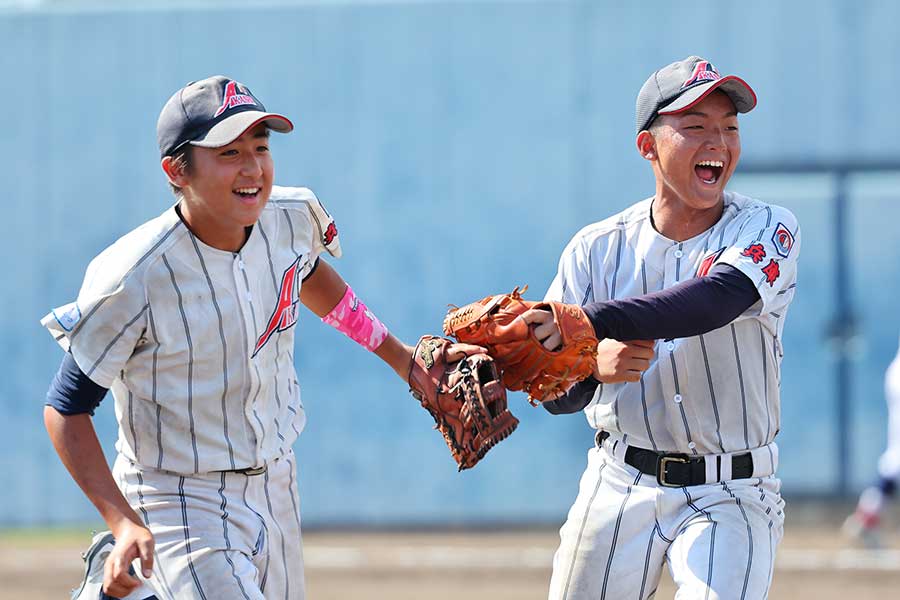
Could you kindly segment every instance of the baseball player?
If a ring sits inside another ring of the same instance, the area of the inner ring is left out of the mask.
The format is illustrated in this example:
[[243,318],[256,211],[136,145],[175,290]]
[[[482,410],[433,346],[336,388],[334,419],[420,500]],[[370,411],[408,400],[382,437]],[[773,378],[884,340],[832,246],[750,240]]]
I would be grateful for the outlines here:
[[[162,168],[177,197],[177,204],[118,240],[90,263],[76,302],[53,310],[41,321],[67,353],[49,392],[44,414],[47,430],[65,466],[107,523],[112,535],[99,535],[88,555],[86,576],[77,598],[98,598],[101,586],[111,596],[216,599],[304,598],[304,577],[294,443],[306,420],[294,363],[294,333],[300,304],[377,355],[406,380],[410,367],[411,349],[394,337],[321,255],[341,256],[341,249],[334,221],[310,189],[273,186],[274,168],[269,146],[269,132],[291,132],[290,119],[270,111],[241,83],[219,76],[192,83],[175,93],[162,109],[157,128]],[[117,460],[110,471],[89,418],[107,390],[112,388],[118,425]]]
[[878,479],[875,484],[865,489],[860,496],[855,512],[846,520],[844,528],[846,533],[869,544],[876,545],[880,542],[877,534],[881,521],[881,514],[887,501],[893,498],[897,490],[897,485],[900,480],[900,349],[887,370],[885,377],[885,394],[888,410],[887,447],[878,462]]
[[[724,189],[741,155],[738,114],[753,110],[757,98],[748,84],[736,76],[721,76],[711,63],[694,55],[655,71],[637,94],[636,147],[654,171],[655,194],[618,214],[580,230],[564,250],[546,300],[582,305],[600,341],[594,375],[543,406],[554,413],[583,411],[597,434],[575,501],[560,532],[561,542],[554,558],[549,597],[556,600],[650,598],[656,591],[663,563],[667,562],[680,598],[765,598],[770,587],[775,551],[782,536],[783,504],[777,477],[778,450],[774,440],[780,428],[779,392],[782,334],[786,313],[794,294],[800,235],[796,219],[789,211]],[[556,347],[561,337],[549,311],[531,310],[523,316],[548,348]]]

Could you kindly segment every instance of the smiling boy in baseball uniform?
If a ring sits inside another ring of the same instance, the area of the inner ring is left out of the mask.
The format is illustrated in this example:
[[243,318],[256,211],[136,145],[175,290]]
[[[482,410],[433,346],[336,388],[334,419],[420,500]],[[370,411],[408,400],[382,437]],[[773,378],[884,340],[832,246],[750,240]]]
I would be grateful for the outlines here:
[[[711,63],[694,55],[654,72],[637,95],[636,149],[654,171],[656,194],[616,215],[580,230],[566,247],[545,299],[582,305],[600,341],[594,375],[543,406],[555,414],[582,410],[597,433],[576,499],[561,530],[561,542],[554,559],[549,598],[554,600],[648,598],[654,595],[665,561],[678,589],[677,599],[762,599],[768,592],[784,519],[777,469],[782,341],[786,313],[794,295],[800,240],[798,222],[790,211],[724,189],[741,156],[738,114],[753,110],[757,98],[748,84],[736,76],[721,76]],[[523,315],[549,349],[561,340],[550,312],[536,310]]]
[[[76,302],[52,311],[41,321],[67,353],[50,390],[44,415],[48,432],[65,466],[107,523],[112,533],[97,539],[88,556],[88,571],[77,598],[98,598],[100,584],[112,596],[217,599],[305,598],[296,462],[292,447],[306,420],[294,363],[294,332],[300,303],[385,361],[405,381],[410,371],[412,349],[394,337],[320,255],[341,256],[336,224],[313,192],[306,188],[273,186],[274,164],[269,148],[269,132],[289,133],[293,127],[287,117],[269,112],[245,85],[218,75],[186,86],[173,95],[160,114],[157,130],[162,167],[178,202],[159,216],[125,235],[91,262]],[[112,389],[119,428],[115,466],[109,470],[90,418],[107,390]],[[134,560],[145,580],[130,570]]]

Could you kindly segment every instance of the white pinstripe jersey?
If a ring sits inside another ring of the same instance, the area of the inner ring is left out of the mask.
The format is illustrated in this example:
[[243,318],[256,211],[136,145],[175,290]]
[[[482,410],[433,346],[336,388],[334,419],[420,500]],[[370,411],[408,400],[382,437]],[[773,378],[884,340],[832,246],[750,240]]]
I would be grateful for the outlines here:
[[294,334],[301,284],[323,250],[340,257],[340,246],[333,220],[309,189],[276,187],[242,250],[235,253],[208,247],[191,233],[173,208],[122,237],[90,263],[76,302],[51,311],[41,322],[93,381],[112,390],[119,429],[117,451],[139,465],[185,474],[258,467],[287,452],[306,423],[293,358]]
[[787,309],[794,296],[800,239],[798,222],[789,210],[725,191],[723,216],[712,228],[682,243],[666,239],[653,228],[650,218],[651,198],[640,202],[617,215],[581,229],[562,252],[557,275],[547,291],[546,299],[577,304],[630,297],[658,291],[705,273],[713,264],[726,263],[738,268],[755,283],[761,299],[730,324],[697,337],[657,341],[656,356],[640,382],[600,385],[584,412],[593,428],[622,433],[627,444],[656,450],[694,454],[717,454],[761,447],[774,439],[780,427],[780,366],[783,353],[781,338]]

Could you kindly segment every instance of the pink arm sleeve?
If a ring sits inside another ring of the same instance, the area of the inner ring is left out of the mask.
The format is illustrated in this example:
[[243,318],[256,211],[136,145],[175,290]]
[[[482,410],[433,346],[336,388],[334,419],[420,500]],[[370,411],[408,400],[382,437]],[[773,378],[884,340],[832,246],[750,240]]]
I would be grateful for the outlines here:
[[335,307],[326,315],[322,317],[322,321],[340,331],[370,351],[376,350],[384,341],[388,334],[387,328],[367,307],[354,293],[348,284],[345,294]]

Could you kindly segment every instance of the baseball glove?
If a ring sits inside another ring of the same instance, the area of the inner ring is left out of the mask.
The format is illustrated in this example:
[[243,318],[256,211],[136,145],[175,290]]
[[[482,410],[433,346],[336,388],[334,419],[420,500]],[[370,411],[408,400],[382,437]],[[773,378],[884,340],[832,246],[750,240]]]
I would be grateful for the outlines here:
[[416,346],[413,354],[409,376],[410,391],[435,420],[437,429],[441,432],[460,471],[473,467],[492,447],[512,433],[519,421],[508,411],[506,393],[501,383],[493,360],[486,354],[482,353],[466,356],[455,362],[450,361],[449,350],[454,343],[450,340],[433,336],[423,336]]
[[[573,385],[591,375],[598,343],[593,327],[580,306],[555,302],[535,302],[523,300],[518,287],[509,294],[495,295],[450,311],[443,322],[443,332],[463,342],[486,347],[501,371],[502,382],[510,391],[525,390],[532,405],[555,398],[564,393]],[[545,348],[532,329],[519,315],[533,308],[551,311],[559,328],[562,340],[561,346],[551,351]]]

